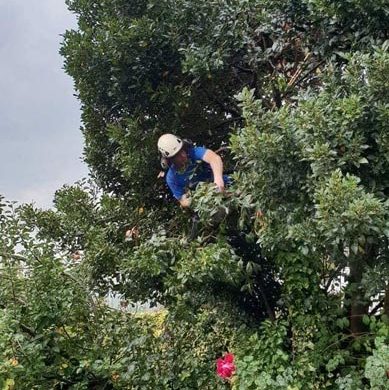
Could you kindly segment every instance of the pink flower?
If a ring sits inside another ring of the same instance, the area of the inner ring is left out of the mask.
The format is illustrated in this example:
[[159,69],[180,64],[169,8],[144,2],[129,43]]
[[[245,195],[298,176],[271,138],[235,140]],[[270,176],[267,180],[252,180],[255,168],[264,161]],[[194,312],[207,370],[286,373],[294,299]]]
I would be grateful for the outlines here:
[[217,375],[224,379],[230,378],[232,376],[236,369],[234,362],[234,356],[232,353],[228,353],[222,358],[217,359],[216,363],[217,369]]

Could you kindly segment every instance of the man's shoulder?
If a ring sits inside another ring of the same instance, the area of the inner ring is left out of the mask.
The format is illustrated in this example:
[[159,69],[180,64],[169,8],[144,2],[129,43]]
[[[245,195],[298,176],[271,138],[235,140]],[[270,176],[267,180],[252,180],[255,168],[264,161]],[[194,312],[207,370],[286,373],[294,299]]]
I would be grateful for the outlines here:
[[193,146],[191,149],[189,154],[190,154],[191,159],[196,160],[202,160],[205,154],[208,149],[206,147],[202,146]]

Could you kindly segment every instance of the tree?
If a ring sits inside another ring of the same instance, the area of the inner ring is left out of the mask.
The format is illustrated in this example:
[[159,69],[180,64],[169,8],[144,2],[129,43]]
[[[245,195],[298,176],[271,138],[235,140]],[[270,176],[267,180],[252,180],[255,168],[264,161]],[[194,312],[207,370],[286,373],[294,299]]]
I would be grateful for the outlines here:
[[226,140],[232,125],[241,123],[241,116],[234,97],[246,86],[253,90],[266,108],[279,107],[286,101],[292,101],[296,91],[318,83],[316,71],[322,68],[327,59],[344,62],[338,53],[361,47],[369,47],[372,41],[384,38],[388,19],[384,0],[372,2],[350,1],[347,7],[334,1],[294,1],[240,0],[211,2],[186,0],[140,1],[109,0],[102,3],[92,0],[68,0],[67,5],[78,16],[78,30],[67,30],[61,52],[65,59],[65,70],[73,77],[82,107],[83,131],[86,143],[85,152],[86,161],[102,187],[115,193],[141,197],[142,201],[156,204],[155,192],[163,190],[155,183],[157,164],[155,144],[158,136],[168,130],[202,143],[206,138],[211,148]]
[[[78,15],[79,30],[66,32],[62,50],[66,70],[74,79],[83,112],[83,131],[86,142],[85,157],[98,184],[80,183],[58,190],[52,210],[44,211],[27,204],[17,209],[1,204],[0,274],[4,280],[0,293],[0,381],[3,388],[90,388],[169,389],[385,389],[386,379],[388,328],[388,189],[389,145],[387,133],[389,66],[385,27],[388,20],[385,1],[352,0],[340,4],[332,0],[282,1],[175,1],[73,0],[66,3]],[[200,218],[198,236],[190,240],[186,214],[173,204],[166,205],[166,189],[153,179],[158,168],[154,159],[156,138],[168,129],[199,142],[210,138],[210,147],[228,142],[235,167],[234,182],[226,194],[216,193],[211,185],[200,185],[193,195],[193,206]],[[101,298],[110,289],[124,294],[125,301],[164,305],[156,314],[139,315],[109,309]],[[215,360],[227,351],[234,353],[237,370],[230,382],[215,378]],[[124,232],[130,227],[131,235],[125,240]]]
[[[246,123],[241,131],[232,137],[231,146],[239,161],[239,175],[236,180],[240,193],[240,207],[252,210],[251,215],[257,210],[264,210],[264,215],[257,215],[255,231],[264,253],[274,261],[283,281],[283,290],[294,346],[312,344],[312,355],[330,334],[335,335],[334,323],[345,330],[345,338],[333,341],[333,349],[342,343],[355,347],[354,338],[368,335],[370,317],[378,313],[388,315],[387,309],[383,306],[389,278],[386,265],[388,261],[389,205],[388,194],[389,154],[387,134],[388,104],[387,88],[388,84],[389,57],[386,44],[370,56],[359,53],[347,57],[348,65],[339,71],[328,70],[320,91],[311,91],[300,96],[296,107],[286,105],[274,112],[265,111],[260,101],[256,100],[252,91],[246,89],[239,95]],[[354,355],[361,353],[359,340],[356,351],[345,358],[344,349],[340,360],[328,370],[345,371],[340,365],[350,364]],[[345,280],[334,290],[334,283],[343,274]],[[306,358],[306,351],[295,361]],[[303,331],[311,327],[311,335]],[[302,369],[306,378],[311,374]],[[321,380],[316,377],[311,383]]]

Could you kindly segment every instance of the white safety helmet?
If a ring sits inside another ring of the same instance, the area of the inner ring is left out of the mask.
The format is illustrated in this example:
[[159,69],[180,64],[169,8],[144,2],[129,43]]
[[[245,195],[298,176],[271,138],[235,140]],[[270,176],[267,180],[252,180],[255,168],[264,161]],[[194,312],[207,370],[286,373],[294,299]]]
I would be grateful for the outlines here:
[[183,140],[172,134],[164,134],[159,138],[158,143],[158,148],[163,157],[168,158],[170,158],[174,156],[182,149],[183,145],[184,145]]

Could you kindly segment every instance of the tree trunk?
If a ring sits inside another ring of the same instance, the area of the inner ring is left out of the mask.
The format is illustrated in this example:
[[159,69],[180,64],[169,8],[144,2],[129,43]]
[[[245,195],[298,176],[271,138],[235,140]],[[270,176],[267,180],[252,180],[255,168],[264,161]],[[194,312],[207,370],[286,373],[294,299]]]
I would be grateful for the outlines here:
[[352,334],[356,337],[366,332],[367,331],[366,326],[362,323],[363,316],[368,314],[369,303],[365,301],[363,292],[360,288],[363,274],[363,268],[362,264],[358,263],[354,263],[350,265],[349,291],[350,307],[349,306],[350,329]]

